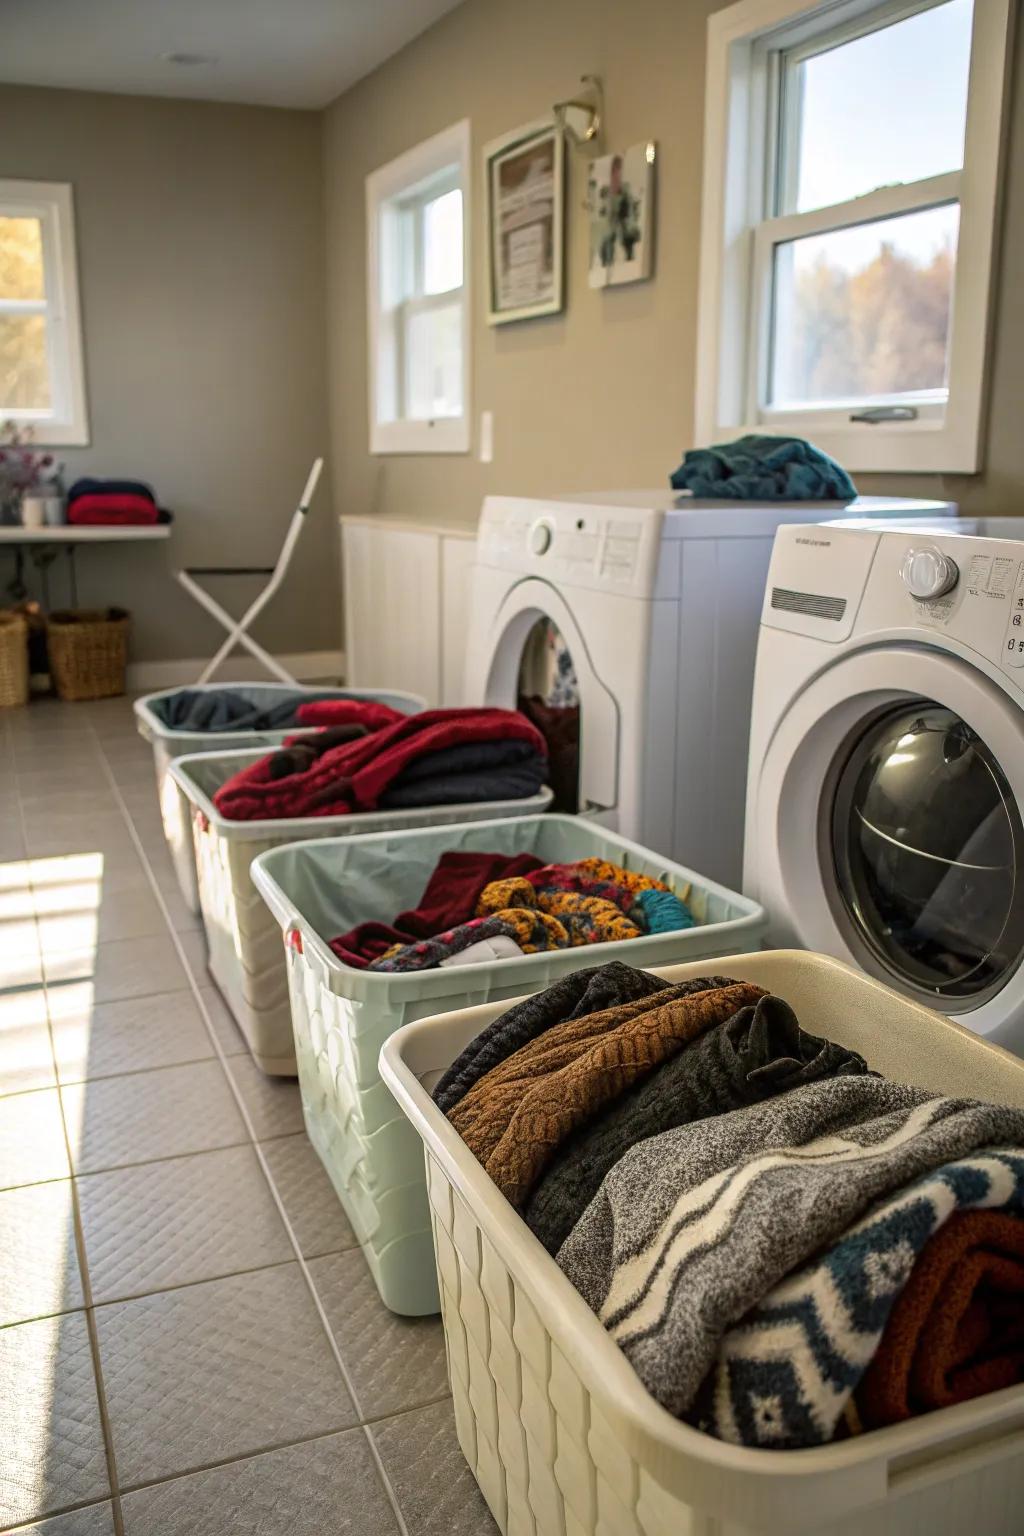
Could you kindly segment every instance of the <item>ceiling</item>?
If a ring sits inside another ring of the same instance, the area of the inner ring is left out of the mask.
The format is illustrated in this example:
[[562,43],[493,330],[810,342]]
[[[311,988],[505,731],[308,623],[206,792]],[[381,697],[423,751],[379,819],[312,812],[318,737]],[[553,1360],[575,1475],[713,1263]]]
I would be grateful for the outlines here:
[[[322,108],[453,7],[459,0],[0,0],[0,81],[11,83],[299,108]],[[167,55],[184,55],[186,62],[172,62]]]

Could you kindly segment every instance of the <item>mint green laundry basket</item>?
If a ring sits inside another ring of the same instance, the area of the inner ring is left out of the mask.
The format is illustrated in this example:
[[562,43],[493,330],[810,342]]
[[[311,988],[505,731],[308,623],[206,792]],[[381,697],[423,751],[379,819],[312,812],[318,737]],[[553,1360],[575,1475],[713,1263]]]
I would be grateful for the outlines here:
[[[440,1310],[421,1140],[381,1080],[377,1064],[383,1043],[400,1027],[419,1018],[540,990],[568,971],[617,959],[639,967],[698,961],[758,948],[767,923],[763,909],[757,904],[581,817],[537,815],[297,843],[262,852],[252,863],[252,879],[283,931],[296,1057],[306,1128],[350,1220],[385,1305],[399,1313],[418,1316]],[[327,941],[366,920],[390,922],[399,911],[416,905],[441,854],[454,849],[532,854],[549,864],[596,857],[663,880],[688,901],[698,926],[685,930],[477,964],[402,973],[356,970],[337,960]]]

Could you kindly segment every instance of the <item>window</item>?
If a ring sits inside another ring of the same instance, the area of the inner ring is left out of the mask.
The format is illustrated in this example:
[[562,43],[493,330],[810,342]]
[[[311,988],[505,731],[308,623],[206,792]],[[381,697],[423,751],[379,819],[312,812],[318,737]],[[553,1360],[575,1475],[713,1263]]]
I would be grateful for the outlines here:
[[75,252],[72,194],[69,185],[13,181],[0,181],[0,419],[31,424],[36,442],[55,445],[81,445],[88,442]]
[[809,437],[853,470],[970,472],[978,469],[1011,0],[840,0],[808,11],[806,0],[742,0],[709,21],[696,436],[705,443],[756,430]]
[[469,377],[468,367],[470,332],[468,261],[469,124],[465,120],[373,173],[367,180],[370,415],[370,450],[374,453],[468,452],[470,444]]

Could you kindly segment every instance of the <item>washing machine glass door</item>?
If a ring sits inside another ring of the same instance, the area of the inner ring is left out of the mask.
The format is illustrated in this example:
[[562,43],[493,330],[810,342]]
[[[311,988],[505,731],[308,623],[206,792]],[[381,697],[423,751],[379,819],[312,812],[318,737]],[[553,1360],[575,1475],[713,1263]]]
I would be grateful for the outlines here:
[[1024,824],[1004,771],[985,741],[951,709],[924,698],[903,700],[876,713],[855,732],[835,775],[830,828],[824,828],[834,858],[839,924],[853,952],[867,950],[895,979],[954,1009],[976,1006],[999,990],[1020,963],[1024,947]]
[[547,743],[550,768],[549,780],[554,796],[552,810],[575,814],[579,809],[580,731],[580,685],[570,645],[552,619],[538,616],[530,627],[523,645],[516,687],[516,705],[541,731]]

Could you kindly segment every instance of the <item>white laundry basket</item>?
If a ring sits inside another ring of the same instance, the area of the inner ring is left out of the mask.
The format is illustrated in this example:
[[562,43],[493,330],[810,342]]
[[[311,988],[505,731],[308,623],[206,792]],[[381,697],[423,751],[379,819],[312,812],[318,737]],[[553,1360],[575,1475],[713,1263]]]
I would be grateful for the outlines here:
[[139,734],[152,745],[163,827],[183,898],[191,911],[197,915],[200,911],[187,803],[167,773],[172,759],[189,754],[273,747],[290,735],[301,734],[304,728],[296,725],[277,731],[227,731],[205,732],[176,729],[166,723],[164,711],[182,692],[231,692],[252,705],[269,708],[286,696],[305,693],[311,698],[328,696],[341,699],[368,700],[384,704],[404,714],[417,714],[427,706],[424,698],[408,693],[261,683],[241,683],[236,685],[214,684],[197,685],[187,690],[178,688],[151,693],[136,700],[133,707]]
[[[421,1314],[437,1311],[439,1305],[421,1146],[379,1078],[380,1046],[403,1023],[447,1008],[505,998],[543,987],[565,972],[617,958],[639,965],[729,954],[758,943],[767,921],[760,906],[582,818],[551,814],[285,847],[257,859],[252,877],[284,930],[298,1071],[307,1131],[331,1177],[386,1304],[398,1313]],[[403,973],[358,970],[340,963],[326,941],[364,920],[388,921],[418,901],[441,854],[452,849],[534,854],[547,864],[595,856],[667,881],[681,893],[685,890],[700,925],[686,930],[478,964]]]
[[[793,1451],[747,1449],[720,1442],[673,1418],[650,1395],[584,1300],[498,1190],[430,1096],[430,1090],[465,1045],[507,1006],[504,1002],[418,1021],[394,1033],[381,1050],[381,1075],[423,1141],[452,1390],[460,1444],[502,1532],[512,1536],[861,1536],[1018,1536],[1024,1526],[1024,1385],[829,1446]],[[894,1079],[941,1092],[1024,1106],[1024,1062],[834,960],[804,952],[776,951],[734,957],[715,969],[759,984],[787,1000],[810,1029],[865,1054],[870,1065]],[[687,964],[657,971],[671,983],[697,975],[707,967]]]
[[552,799],[550,790],[519,800],[275,820],[241,821],[226,819],[214,806],[213,795],[229,778],[266,754],[256,751],[189,756],[172,761],[168,774],[188,806],[197,875],[200,908],[208,950],[208,966],[263,1072],[273,1075],[295,1075],[296,1067],[284,950],[275,920],[255,890],[249,871],[255,856],[304,839],[340,839],[344,841],[361,833],[431,826],[542,812]]

